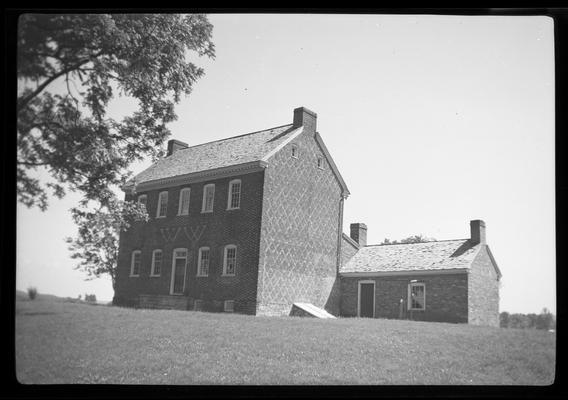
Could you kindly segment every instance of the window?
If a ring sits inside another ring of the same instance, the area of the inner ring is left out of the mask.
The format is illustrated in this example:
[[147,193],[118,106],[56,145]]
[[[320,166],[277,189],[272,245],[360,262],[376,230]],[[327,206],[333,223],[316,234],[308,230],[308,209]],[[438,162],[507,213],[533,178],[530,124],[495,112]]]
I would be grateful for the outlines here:
[[291,147],[291,157],[296,158],[298,158],[298,149],[297,145],[293,144]]
[[198,263],[198,267],[197,276],[208,276],[209,265],[210,255],[210,251],[209,247],[201,247],[199,250]]
[[194,302],[194,311],[201,311],[203,308],[203,300],[197,299]]
[[151,272],[150,276],[160,276],[161,272],[162,264],[162,251],[160,250],[154,250],[153,252],[152,259],[152,263]]
[[203,194],[202,213],[209,212],[213,212],[215,185],[213,184],[208,184],[206,185],[205,185],[203,190]]
[[140,273],[141,261],[141,252],[140,250],[136,250],[132,252],[131,263],[131,267],[130,276],[133,277],[138,277]]
[[324,168],[323,158],[322,157],[318,157],[317,160],[317,167],[320,169],[324,169]]
[[236,267],[236,253],[237,247],[234,245],[226,245],[224,252],[224,256],[223,275],[227,275],[231,276],[235,275]]
[[425,310],[425,283],[410,283],[408,293],[408,310]]
[[138,198],[138,202],[139,204],[143,204],[146,208],[147,206],[147,195],[143,194],[145,195],[140,195]]
[[225,301],[224,302],[224,311],[227,312],[233,312],[234,310],[234,300],[227,300]]
[[189,213],[190,194],[190,190],[189,188],[185,188],[180,191],[179,201],[178,214],[179,215],[188,215]]
[[239,209],[240,207],[241,182],[240,180],[234,180],[229,183],[229,185],[228,204],[227,209],[231,210],[232,209]]
[[157,211],[157,218],[164,217],[165,217],[167,213],[168,193],[169,192],[161,192],[159,195]]

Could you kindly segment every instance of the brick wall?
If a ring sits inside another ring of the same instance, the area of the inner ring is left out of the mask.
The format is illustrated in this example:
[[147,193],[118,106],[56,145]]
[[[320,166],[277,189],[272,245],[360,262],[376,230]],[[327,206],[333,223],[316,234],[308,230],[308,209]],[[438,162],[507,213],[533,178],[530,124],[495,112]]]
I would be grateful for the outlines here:
[[[173,248],[187,248],[189,256],[186,275],[185,295],[189,297],[189,308],[193,307],[193,299],[203,299],[203,310],[223,311],[223,300],[235,300],[235,312],[254,313],[256,309],[256,290],[260,233],[260,225],[264,172],[257,172],[240,176],[220,179],[169,188],[167,218],[155,218],[159,192],[166,189],[137,193],[135,197],[141,194],[148,194],[147,205],[151,221],[144,223],[137,223],[128,232],[121,234],[118,264],[117,289],[115,296],[117,304],[135,305],[139,294],[156,294],[165,295],[170,294]],[[231,277],[222,276],[224,245],[237,244],[237,263],[236,276]],[[230,180],[241,179],[241,206],[239,210],[227,210],[228,184]],[[209,183],[215,183],[214,213],[201,214],[203,186]],[[198,249],[203,246],[210,246],[210,264],[208,277],[197,277]],[[191,187],[189,216],[177,216],[180,190],[185,187]],[[149,277],[153,249],[163,250],[162,272],[160,277]],[[142,250],[142,260],[140,278],[129,277],[130,272],[131,254],[133,250]]]
[[[403,299],[403,318],[424,321],[453,322],[468,322],[468,299],[467,295],[468,283],[468,276],[464,273],[459,274],[421,275],[411,276],[387,276],[368,278],[341,277],[341,289],[342,295],[340,315],[349,317],[357,316],[358,296],[358,282],[362,280],[375,280],[375,318],[385,318],[398,319],[400,312],[400,300]],[[415,279],[425,284],[426,302],[426,309],[422,311],[413,310],[411,314],[407,309],[408,287],[409,282]]]
[[[258,305],[256,313],[264,315],[289,315],[293,302],[308,302],[325,309],[336,315],[339,307],[339,282],[336,281],[337,275],[338,242],[341,190],[340,186],[315,139],[313,131],[305,131],[270,159],[265,175],[259,269]],[[291,143],[298,146],[299,155],[297,159],[291,157]],[[324,169],[318,169],[317,164],[317,156],[324,158]]]
[[468,282],[469,292],[468,312],[469,318],[469,323],[477,325],[486,325],[499,327],[499,281],[490,257],[487,251],[487,245],[481,245],[481,249],[472,264]]
[[341,244],[341,265],[343,266],[356,254],[359,249],[358,247],[352,244],[352,242],[342,235]]

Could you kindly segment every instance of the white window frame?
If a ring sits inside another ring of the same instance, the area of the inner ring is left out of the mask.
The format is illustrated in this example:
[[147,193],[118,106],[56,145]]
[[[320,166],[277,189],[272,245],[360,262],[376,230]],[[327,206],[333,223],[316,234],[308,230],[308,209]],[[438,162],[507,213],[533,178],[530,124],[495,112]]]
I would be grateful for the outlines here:
[[[202,209],[201,213],[212,213],[214,208],[215,192],[215,184],[210,183],[212,184],[207,184],[203,186],[203,194],[202,205]],[[213,194],[213,198],[211,204],[211,209],[209,210],[206,209],[207,201],[206,197],[208,188],[212,188]]]
[[[180,190],[179,199],[178,212],[177,216],[185,215],[189,215],[190,201],[191,192],[190,188],[184,188]],[[184,193],[188,193],[187,210],[183,210],[183,197]]]
[[[234,276],[236,275],[237,263],[237,246],[233,244],[229,244],[231,245],[226,245],[224,248],[223,267],[223,271],[222,276]],[[228,250],[230,249],[234,249],[235,251],[235,263],[234,272],[230,274],[228,273],[227,272],[227,260]]]
[[[198,259],[197,272],[196,276],[199,277],[208,277],[209,270],[211,257],[211,252],[210,247],[204,246],[205,247],[200,247],[198,253]],[[207,274],[202,274],[201,266],[202,262],[202,252],[205,251],[206,249],[209,253],[207,269]]]
[[296,144],[292,144],[291,147],[291,157],[297,159],[299,158],[299,150],[297,145]]
[[[187,275],[188,259],[188,248],[174,248],[172,254],[172,263],[171,274],[170,291],[170,295],[182,295],[185,291],[185,287]],[[181,258],[182,257],[176,257],[176,252],[185,250],[185,259],[183,285],[181,293],[173,293],[174,287],[175,269],[175,265],[176,259]]]
[[[425,311],[426,309],[426,284],[423,282],[412,282],[408,284],[408,294],[407,309],[410,311]],[[424,299],[424,303],[422,308],[413,308],[412,305],[412,300],[411,295],[412,291],[412,287],[421,287],[419,286],[423,287]]]
[[[130,277],[139,277],[140,275],[141,266],[142,262],[142,254],[141,250],[134,250],[131,254],[131,260]],[[138,274],[134,274],[135,256],[135,255],[139,255],[139,263]]]
[[[161,276],[161,272],[163,269],[163,251],[160,249],[154,249],[152,253],[152,258],[151,271],[150,276],[153,277],[159,277]],[[161,253],[160,268],[160,273],[156,274],[155,269],[156,253]]]
[[373,284],[373,314],[372,318],[375,318],[376,298],[376,281],[374,280],[358,280],[358,285],[357,316],[361,317],[360,313],[361,299],[361,285],[364,284]]
[[[168,196],[168,191],[163,191],[159,193],[158,198],[158,203],[157,207],[156,218],[165,218],[167,215],[168,201],[169,194]],[[162,202],[162,195],[165,194],[165,205],[166,203],[165,210],[165,215],[160,215],[160,213]]]
[[224,312],[234,312],[234,300],[225,300],[224,303]]
[[[228,197],[227,210],[233,210],[240,209],[241,200],[242,186],[242,182],[240,179],[230,180],[229,184]],[[238,206],[236,207],[232,207],[232,205],[233,185],[238,183],[239,185],[239,189]]]

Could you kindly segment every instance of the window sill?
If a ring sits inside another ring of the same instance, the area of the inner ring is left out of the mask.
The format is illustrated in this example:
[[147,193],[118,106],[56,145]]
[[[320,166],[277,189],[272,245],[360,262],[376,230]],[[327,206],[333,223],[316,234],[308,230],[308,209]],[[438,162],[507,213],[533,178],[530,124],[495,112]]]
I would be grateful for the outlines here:
[[197,278],[206,278],[209,276],[207,275],[196,275]]
[[149,277],[158,277],[158,278],[162,276],[160,275],[149,275]]
[[140,275],[129,275],[129,277],[140,277]]
[[166,218],[166,216],[156,216],[156,219],[159,219]]
[[237,208],[227,208],[226,211],[240,210],[240,207],[235,207]]
[[234,277],[237,275],[235,274],[222,274],[221,277]]
[[180,214],[179,213],[175,216],[188,216],[189,214],[190,213],[186,213]]
[[213,210],[209,211],[201,211],[201,214],[213,213]]
[[408,311],[425,311],[425,309],[420,309],[410,308],[412,309],[408,309]]

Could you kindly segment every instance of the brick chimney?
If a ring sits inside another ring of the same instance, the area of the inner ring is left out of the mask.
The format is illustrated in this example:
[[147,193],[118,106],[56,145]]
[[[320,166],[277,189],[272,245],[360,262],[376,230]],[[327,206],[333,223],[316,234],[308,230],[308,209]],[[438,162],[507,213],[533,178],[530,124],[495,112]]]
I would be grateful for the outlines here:
[[300,107],[295,109],[294,108],[293,125],[296,128],[303,126],[308,130],[314,132],[316,131],[317,114],[314,112],[304,107]]
[[363,223],[353,223],[351,224],[350,225],[350,237],[355,241],[362,247],[366,246],[367,242],[367,226]]
[[470,223],[471,241],[475,243],[486,244],[486,233],[485,222],[482,220],[471,220]]
[[188,146],[188,144],[180,141],[172,139],[168,141],[167,151],[167,155],[165,156],[168,156],[172,155],[175,151],[189,147]]

